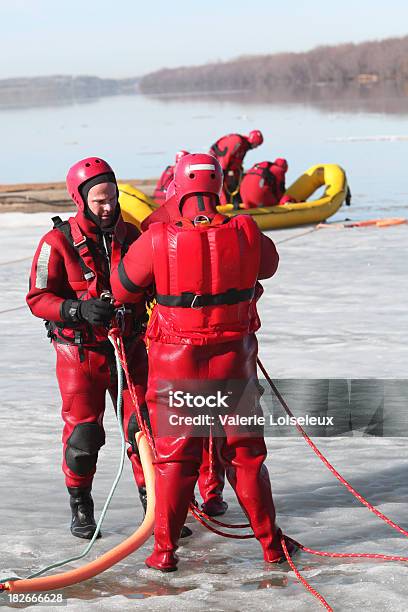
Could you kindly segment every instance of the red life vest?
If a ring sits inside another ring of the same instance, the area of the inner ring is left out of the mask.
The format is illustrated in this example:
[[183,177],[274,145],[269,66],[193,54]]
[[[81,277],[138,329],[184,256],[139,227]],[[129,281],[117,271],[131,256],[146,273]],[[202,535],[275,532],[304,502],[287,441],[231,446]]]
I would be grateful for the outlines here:
[[166,199],[166,193],[170,183],[173,179],[174,175],[174,170],[175,166],[169,164],[163,172],[159,179],[154,192],[153,198],[157,203],[161,205],[165,203]]
[[261,242],[260,230],[252,218],[242,215],[229,219],[218,214],[210,224],[195,225],[187,219],[172,224],[156,223],[150,227],[153,249],[153,263],[157,302],[152,315],[147,334],[151,340],[175,344],[207,344],[226,342],[256,331],[260,325],[255,303],[255,287],[260,266]]

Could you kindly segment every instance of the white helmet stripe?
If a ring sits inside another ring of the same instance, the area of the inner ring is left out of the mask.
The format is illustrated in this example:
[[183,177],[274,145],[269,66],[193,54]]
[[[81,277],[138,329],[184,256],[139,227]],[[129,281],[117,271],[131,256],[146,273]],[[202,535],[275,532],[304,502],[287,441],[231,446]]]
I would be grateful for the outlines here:
[[191,164],[189,167],[189,171],[198,170],[210,170],[215,171],[215,166],[212,164]]

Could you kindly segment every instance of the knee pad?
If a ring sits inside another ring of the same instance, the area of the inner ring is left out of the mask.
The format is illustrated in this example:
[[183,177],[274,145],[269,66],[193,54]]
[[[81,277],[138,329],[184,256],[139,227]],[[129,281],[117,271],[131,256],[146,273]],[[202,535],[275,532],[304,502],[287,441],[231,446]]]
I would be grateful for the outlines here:
[[97,423],[83,423],[76,426],[68,439],[65,454],[65,461],[70,470],[79,476],[83,476],[95,469],[99,450],[105,443],[105,432],[101,425]]

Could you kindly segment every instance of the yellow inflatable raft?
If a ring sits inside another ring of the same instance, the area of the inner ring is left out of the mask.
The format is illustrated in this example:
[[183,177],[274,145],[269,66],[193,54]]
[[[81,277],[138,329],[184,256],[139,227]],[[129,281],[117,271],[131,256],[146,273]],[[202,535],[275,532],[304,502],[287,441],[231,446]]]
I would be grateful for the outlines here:
[[[322,222],[337,212],[349,195],[349,191],[345,172],[340,166],[333,164],[320,164],[310,168],[303,174],[286,190],[286,194],[296,199],[298,203],[289,203],[282,206],[266,207],[261,207],[254,209],[236,209],[230,204],[218,207],[219,212],[231,216],[239,214],[252,214],[261,230],[279,229]],[[126,184],[119,184],[119,199],[124,219],[140,227],[141,222],[158,206],[151,198],[133,186]],[[324,192],[316,199],[309,200],[320,188],[324,188]]]

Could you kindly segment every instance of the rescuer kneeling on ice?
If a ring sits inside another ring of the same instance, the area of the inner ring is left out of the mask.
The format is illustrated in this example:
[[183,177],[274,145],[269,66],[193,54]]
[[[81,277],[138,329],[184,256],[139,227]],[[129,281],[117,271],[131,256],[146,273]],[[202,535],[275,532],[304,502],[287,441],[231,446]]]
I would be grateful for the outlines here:
[[[175,170],[175,196],[180,210],[180,220],[170,223],[154,223],[129,250],[112,275],[111,284],[116,299],[126,302],[138,301],[145,287],[155,283],[157,304],[154,309],[147,332],[149,340],[149,373],[146,399],[155,440],[156,454],[155,464],[156,486],[155,539],[154,551],[146,561],[147,566],[164,571],[174,571],[177,567],[176,551],[181,529],[186,517],[198,476],[204,438],[174,434],[160,437],[158,426],[160,414],[168,408],[168,393],[166,405],[166,381],[193,381],[196,393],[212,381],[256,381],[257,342],[255,334],[260,325],[256,309],[255,292],[258,279],[270,278],[277,269],[278,255],[272,241],[262,234],[250,216],[242,215],[230,219],[215,212],[223,180],[222,168],[214,157],[207,154],[188,154],[179,161]],[[262,434],[255,437],[240,435],[235,426],[225,425],[225,438],[217,441],[220,455],[226,465],[227,476],[263,550],[265,560],[272,563],[279,561],[285,556],[280,542],[281,532],[275,523],[275,511],[267,468],[264,464],[266,448]]]
[[[35,316],[45,319],[49,335],[55,348],[57,361],[56,372],[62,399],[62,417],[65,424],[63,432],[63,470],[69,494],[72,513],[71,531],[74,536],[90,539],[96,528],[91,490],[99,451],[106,441],[103,423],[106,390],[115,400],[117,383],[115,360],[112,346],[108,339],[109,323],[114,313],[114,306],[109,299],[105,301],[100,297],[110,292],[110,267],[117,264],[128,248],[140,236],[136,227],[123,221],[118,202],[118,189],[112,168],[101,158],[90,157],[75,164],[69,171],[67,177],[67,189],[78,209],[77,214],[66,222],[54,216],[54,228],[41,239],[33,261],[27,303]],[[142,412],[147,378],[147,355],[141,333],[145,314],[144,294],[139,293],[126,308],[123,314],[123,335],[136,392]],[[124,431],[129,445],[128,451],[142,503],[146,504],[146,493],[143,473],[139,459],[135,437],[138,430],[135,411],[126,387],[123,394]]]
[[283,158],[278,158],[273,162],[266,161],[255,164],[245,175],[242,180],[240,188],[240,192],[242,199],[242,208],[247,209],[262,206],[269,207],[287,203],[294,199],[285,194],[285,178],[288,168],[287,161]]

